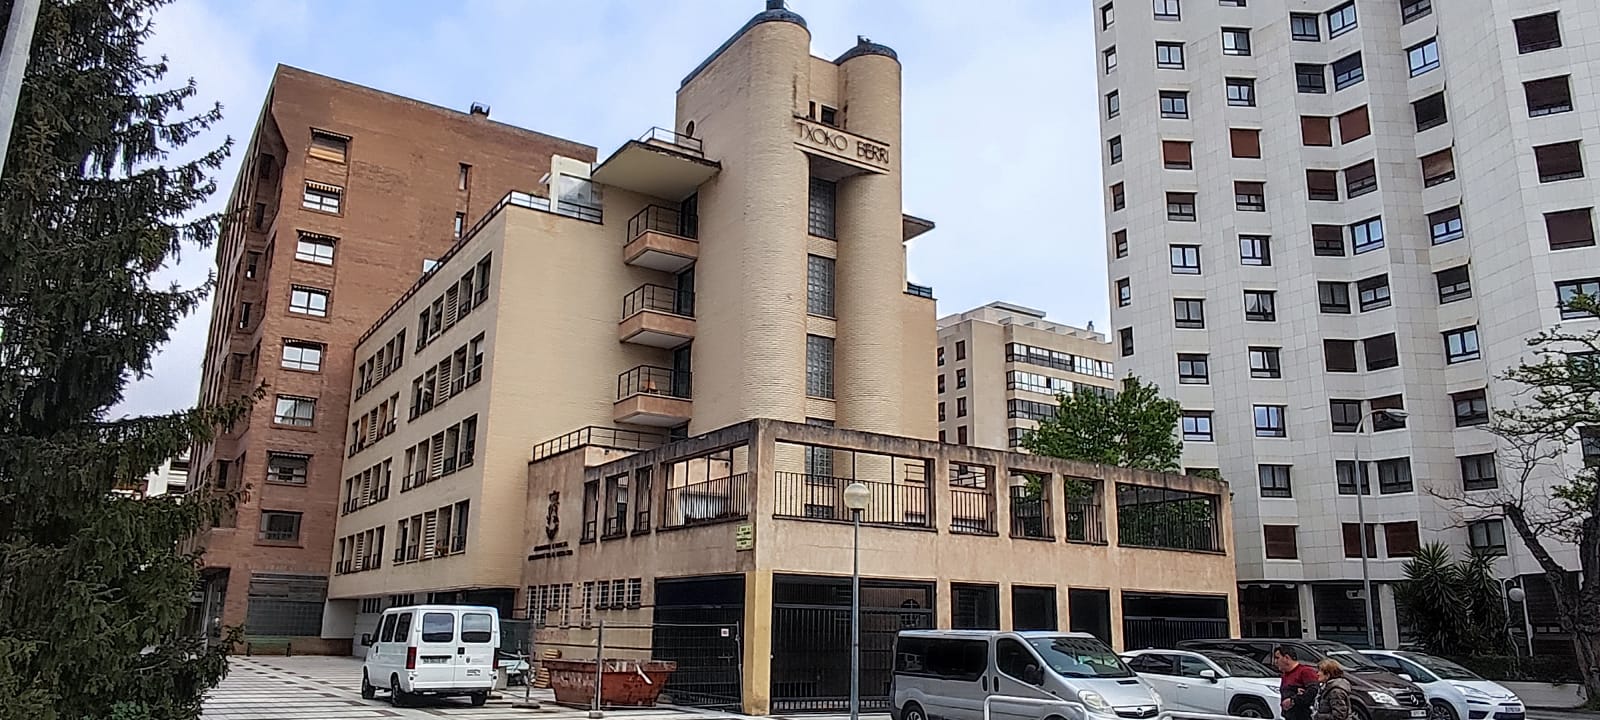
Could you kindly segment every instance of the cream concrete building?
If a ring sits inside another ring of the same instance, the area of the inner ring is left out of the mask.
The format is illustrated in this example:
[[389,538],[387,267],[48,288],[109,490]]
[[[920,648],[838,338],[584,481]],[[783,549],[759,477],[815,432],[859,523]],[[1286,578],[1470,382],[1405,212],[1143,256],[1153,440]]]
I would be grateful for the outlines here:
[[[1459,495],[1502,486],[1515,470],[1484,428],[1489,408],[1513,403],[1513,389],[1493,379],[1527,356],[1525,338],[1560,322],[1584,330],[1596,321],[1562,311],[1559,299],[1600,288],[1592,211],[1600,184],[1585,167],[1600,136],[1600,46],[1591,34],[1600,12],[1589,0],[1153,0],[1095,0],[1093,7],[1114,333],[1122,369],[1155,381],[1184,406],[1185,466],[1217,468],[1235,484],[1243,624],[1252,635],[1324,637],[1366,644],[1355,457],[1371,481],[1364,506],[1381,641],[1391,648],[1403,637],[1390,586],[1417,544],[1436,541],[1510,555],[1498,565],[1503,578],[1525,577],[1538,569],[1501,520],[1459,515],[1433,494]],[[1568,645],[1549,619],[1549,595],[1537,579],[1528,584],[1527,620],[1537,652],[1558,652]]]
[[1090,328],[1079,328],[1046,319],[1046,312],[1004,302],[996,302],[938,319],[937,371],[938,411],[941,441],[995,448],[1018,448],[1023,433],[1054,414],[1059,394],[1082,391],[1102,392],[1115,391],[1114,350],[1103,334]]

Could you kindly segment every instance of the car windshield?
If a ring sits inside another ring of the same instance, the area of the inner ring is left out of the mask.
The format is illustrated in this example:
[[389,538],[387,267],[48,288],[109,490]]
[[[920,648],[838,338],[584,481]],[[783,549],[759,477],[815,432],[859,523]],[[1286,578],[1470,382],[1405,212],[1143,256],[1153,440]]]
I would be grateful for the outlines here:
[[1363,654],[1344,644],[1328,641],[1320,641],[1313,643],[1309,643],[1313,649],[1325,654],[1336,661],[1344,668],[1349,671],[1360,672],[1387,672],[1384,668]]
[[1133,673],[1123,663],[1107,646],[1092,638],[1066,637],[1037,637],[1028,639],[1029,643],[1055,673],[1070,678],[1087,678],[1091,677],[1110,678],[1132,677]]
[[1249,678],[1278,678],[1279,674],[1255,661],[1236,654],[1223,652],[1204,652],[1204,656],[1219,666],[1230,676]]
[[1468,681],[1483,680],[1480,676],[1462,666],[1448,660],[1425,654],[1408,652],[1399,654],[1408,660],[1414,662],[1445,680],[1457,680]]

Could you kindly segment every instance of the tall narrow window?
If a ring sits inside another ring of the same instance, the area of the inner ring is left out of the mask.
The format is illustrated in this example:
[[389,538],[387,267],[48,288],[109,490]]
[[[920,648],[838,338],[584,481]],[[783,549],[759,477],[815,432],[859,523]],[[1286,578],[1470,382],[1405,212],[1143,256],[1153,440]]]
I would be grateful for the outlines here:
[[813,177],[810,179],[808,201],[808,230],[811,235],[835,240],[836,183]]
[[1121,163],[1123,158],[1123,148],[1121,136],[1111,138],[1108,142],[1109,164],[1113,165]]
[[1120,97],[1119,92],[1114,90],[1106,95],[1106,107],[1107,119],[1112,119],[1120,116]]
[[832,398],[834,394],[834,380],[833,376],[834,360],[834,339],[822,336],[808,335],[806,349],[807,395],[822,398]]
[[468,190],[470,183],[470,175],[472,166],[465,163],[460,163],[458,167],[458,190],[463,191]]
[[835,259],[809,254],[808,261],[807,310],[808,314],[824,317],[834,317],[834,299]]
[[460,212],[454,213],[453,226],[453,237],[459,239],[463,234],[465,230],[465,214]]
[[1118,63],[1116,46],[1114,45],[1102,51],[1104,68],[1104,73],[1109,74],[1115,70]]

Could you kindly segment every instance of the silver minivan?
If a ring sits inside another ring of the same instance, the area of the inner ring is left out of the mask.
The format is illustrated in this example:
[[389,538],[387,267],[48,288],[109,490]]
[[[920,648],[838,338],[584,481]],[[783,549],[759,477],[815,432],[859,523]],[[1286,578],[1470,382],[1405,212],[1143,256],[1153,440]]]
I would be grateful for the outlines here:
[[895,644],[891,697],[894,720],[982,720],[986,697],[1026,698],[1036,702],[1015,702],[997,698],[990,703],[990,717],[996,720],[1094,720],[1098,718],[1141,720],[1157,717],[1163,704],[1155,690],[1130,670],[1110,648],[1090,634],[1047,631],[901,630]]

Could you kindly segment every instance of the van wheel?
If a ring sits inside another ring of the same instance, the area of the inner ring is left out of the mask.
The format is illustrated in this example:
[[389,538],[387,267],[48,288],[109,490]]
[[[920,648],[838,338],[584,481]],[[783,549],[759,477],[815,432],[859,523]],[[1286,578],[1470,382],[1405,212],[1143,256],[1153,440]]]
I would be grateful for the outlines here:
[[1436,701],[1431,704],[1430,715],[1430,720],[1459,720],[1455,709],[1448,703],[1441,701]]
[[363,699],[370,700],[374,699],[376,695],[376,688],[370,684],[368,677],[364,670],[361,685],[361,696]]
[[473,693],[470,697],[470,702],[473,707],[481,707],[485,705],[488,699],[488,693],[484,692],[477,693]]
[[1229,713],[1239,717],[1254,718],[1272,718],[1274,716],[1270,709],[1261,701],[1257,699],[1240,700]]
[[913,702],[905,705],[900,714],[900,720],[928,720],[922,708],[917,704]]
[[410,703],[410,699],[407,693],[403,691],[398,675],[394,675],[391,679],[390,697],[391,705],[396,708],[407,707]]

